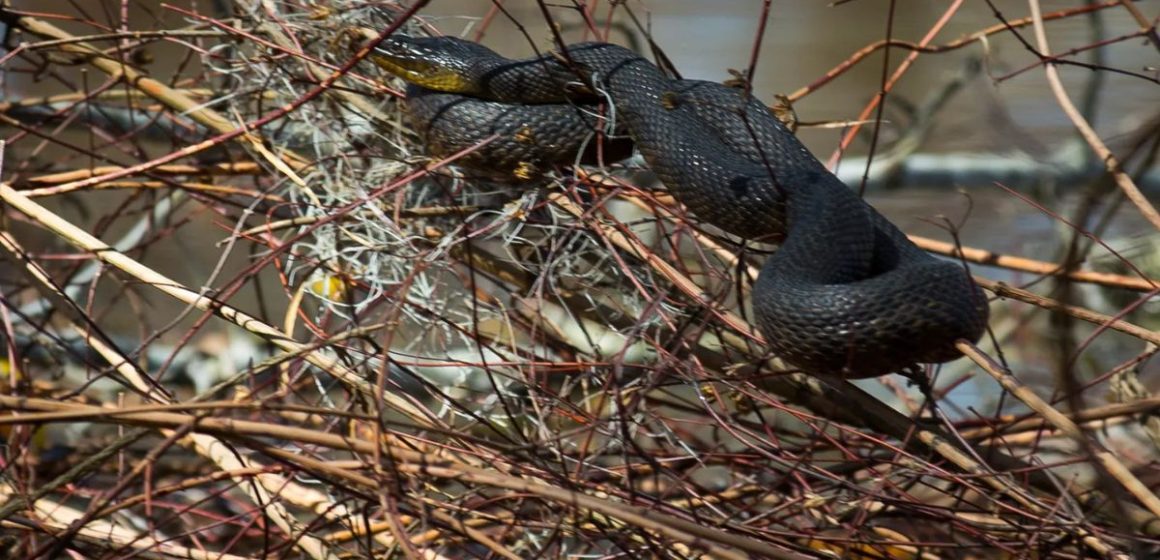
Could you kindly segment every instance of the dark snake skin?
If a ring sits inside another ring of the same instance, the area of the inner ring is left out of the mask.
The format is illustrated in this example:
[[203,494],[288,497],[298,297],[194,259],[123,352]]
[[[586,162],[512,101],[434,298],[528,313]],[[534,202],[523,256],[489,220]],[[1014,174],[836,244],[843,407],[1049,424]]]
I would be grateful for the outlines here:
[[669,79],[658,67],[626,48],[604,43],[575,44],[560,52],[523,60],[509,60],[479,45],[453,38],[392,38],[375,53],[403,67],[417,62],[450,71],[464,80],[444,93],[411,86],[408,99],[410,116],[433,152],[445,155],[496,134],[500,136],[468,163],[510,172],[525,164],[536,168],[575,161],[579,148],[592,141],[601,110],[628,134],[669,190],[699,218],[743,238],[782,242],[779,250],[766,262],[752,292],[753,307],[760,328],[774,353],[807,373],[867,377],[900,371],[918,363],[944,362],[960,356],[953,344],[959,339],[976,342],[985,330],[989,313],[986,298],[959,263],[937,259],[912,244],[906,236],[829,172],[766,107],[739,89],[705,81]]

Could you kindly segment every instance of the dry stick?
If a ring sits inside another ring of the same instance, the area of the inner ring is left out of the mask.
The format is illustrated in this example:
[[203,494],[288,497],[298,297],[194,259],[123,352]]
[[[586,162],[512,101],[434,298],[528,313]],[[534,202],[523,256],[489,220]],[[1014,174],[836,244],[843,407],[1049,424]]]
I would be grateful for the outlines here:
[[[0,199],[32,218],[79,249],[90,252],[98,259],[130,275],[179,301],[203,311],[212,313],[248,331],[264,338],[285,351],[292,352],[303,352],[306,361],[338,378],[359,391],[369,395],[373,395],[373,386],[355,372],[345,367],[335,359],[294,340],[291,336],[226,304],[192,290],[123,254],[64,219],[24,196],[4,183],[0,183]],[[391,393],[383,397],[399,410],[423,425],[430,424],[427,414],[407,401]]]
[[[91,251],[100,259],[138,278],[180,301],[214,313],[260,336],[268,337],[272,343],[289,352],[303,351],[305,347],[286,334],[225,304],[200,295],[131,259],[28,199],[5,184],[0,184],[0,198],[46,224],[55,224],[51,228],[75,246]],[[62,45],[65,50],[92,55],[90,63],[111,75],[123,76],[128,83],[174,110],[186,113],[191,119],[230,138],[242,137],[259,153],[269,154],[256,135],[247,131],[236,129],[231,122],[188,96],[101,54],[99,50],[84,43]],[[142,170],[155,168],[170,161],[201,151],[217,142],[210,140],[172,153],[168,156],[132,167],[116,169],[105,176],[95,175],[61,187],[94,185]],[[373,395],[373,387],[358,375],[320,352],[312,350],[305,352],[306,360],[368,395]],[[72,35],[46,22],[30,17],[18,17],[16,24],[27,31],[56,39],[73,39]],[[424,426],[430,423],[426,414],[406,401],[393,395],[387,395],[387,401]],[[282,156],[290,159],[289,164],[270,154],[271,163],[292,178],[297,178],[290,166],[300,167],[306,164],[302,158],[285,150]],[[316,87],[321,92],[341,76],[345,66]],[[421,0],[400,16],[405,19],[427,3]]]
[[1053,299],[1037,295],[1031,292],[978,276],[974,276],[975,283],[1001,297],[1007,297],[1028,303],[1049,311],[1059,311],[1081,320],[1124,333],[1154,344],[1160,345],[1160,333],[1145,328],[1125,321],[1078,306],[1063,303]]
[[[288,335],[224,304],[202,296],[132,260],[12,190],[8,185],[0,184],[0,197],[35,219],[54,224],[53,230],[76,246],[92,251],[101,260],[119,268],[179,300],[205,311],[210,311],[254,333],[267,338],[274,344],[290,352],[304,352],[306,360],[362,392],[373,395],[374,387],[336,361],[291,339]],[[239,139],[264,156],[275,167],[299,184],[304,184],[294,171],[307,165],[307,161],[287,150],[279,157],[266,150],[259,136],[243,129],[238,129],[228,120],[182,93],[129,67],[114,59],[107,58],[97,49],[83,42],[70,42],[76,38],[49,23],[28,17],[19,17],[16,23],[28,32],[67,41],[59,46],[63,50],[87,55],[88,62],[110,75],[123,77],[127,83],[174,110],[187,114],[193,120],[224,135],[224,139]],[[166,157],[127,168],[115,168],[106,176],[90,174],[88,178],[58,187],[59,192],[100,184],[102,180],[131,175],[198,152],[217,144],[222,139],[213,139],[175,152]],[[429,419],[422,411],[395,395],[385,395],[384,399],[422,425],[429,425]],[[326,77],[316,89],[322,92],[345,72],[345,67]],[[419,1],[400,17],[403,21],[427,2]],[[258,504],[273,503],[268,496]],[[310,550],[312,556],[319,557],[319,550]]]
[[[832,169],[836,164],[839,158],[856,136],[861,127],[860,123],[867,120],[869,116],[883,100],[887,92],[891,91],[900,79],[909,69],[919,55],[919,51],[911,51],[882,87],[881,91],[870,101],[855,120],[856,124],[852,125],[842,138],[837,149],[833,153],[827,166]],[[960,0],[952,3],[926,34],[918,44],[922,47],[926,47],[943,27],[950,21],[952,15],[957,12],[962,3]]]
[[[253,556],[243,556],[180,546],[167,540],[160,540],[128,531],[122,527],[109,522],[91,523],[74,530],[74,524],[82,518],[83,513],[63,503],[42,499],[33,504],[37,529],[52,537],[67,537],[83,542],[92,543],[105,549],[113,547],[119,548],[116,556],[125,557],[128,550],[140,552],[142,557],[155,557],[178,558],[188,560],[253,560]],[[30,529],[28,524],[5,519],[0,522],[0,527],[5,528],[4,536],[12,536]],[[0,497],[10,500],[19,498],[20,492],[6,483],[0,483]]]
[[[940,53],[955,50],[983,40],[987,37],[1014,28],[1024,27],[1031,24],[1032,20],[1028,17],[994,25],[942,45],[922,45],[907,41],[895,39],[887,39],[878,41],[860,49],[815,81],[795,91],[786,97],[791,101],[796,101],[821,88],[875,52],[887,47],[907,49],[924,53]],[[1101,3],[1085,5],[1062,10],[1045,15],[1044,20],[1050,20],[1070,17],[1076,15],[1114,7],[1121,4],[1120,0],[1112,0]]]
[[[176,188],[203,193],[214,193],[263,200],[274,203],[285,203],[285,198],[279,195],[267,194],[244,188],[205,183],[186,181],[155,181],[133,180],[121,180],[119,181],[110,181],[91,186],[89,190],[138,189],[161,190]],[[47,187],[43,188],[21,190],[25,195],[31,198],[50,196],[61,194],[55,187]]]
[[963,259],[969,262],[1050,276],[1057,276],[1073,281],[1147,292],[1160,288],[1160,280],[1133,277],[1117,274],[1086,270],[1069,269],[1066,265],[1001,254],[982,249],[967,247],[958,247],[953,244],[910,234],[909,239],[924,250],[943,255]]
[[[140,506],[158,498],[201,488],[216,482],[227,480],[234,480],[274,472],[283,472],[288,469],[277,466],[262,466],[236,471],[214,471],[204,475],[190,478],[183,478],[178,482],[158,487],[154,486],[148,492],[121,498],[114,503],[109,504],[94,513],[94,518],[103,518],[119,512]],[[327,536],[321,539],[331,544],[335,544]],[[148,428],[139,428],[144,431],[149,432]]]
[[[463,483],[473,483],[533,494],[579,508],[598,512],[682,542],[706,548],[715,557],[742,560],[749,557],[703,541],[690,527],[700,528],[699,524],[655,513],[646,509],[623,505],[541,483],[497,474],[489,471],[477,470],[466,472],[460,467],[446,467],[419,461],[413,464],[401,463],[390,465],[397,472],[425,475],[454,480]],[[737,546],[772,558],[803,558],[753,541],[749,546]],[[318,461],[300,455],[275,448],[266,448],[266,452],[288,461],[310,466]],[[379,485],[373,479],[352,473],[339,473],[331,469],[328,474],[343,475],[347,481],[365,486],[370,489],[377,489]],[[738,538],[730,538],[734,545],[748,541]]]
[[[309,472],[324,476],[332,476],[348,482],[353,482],[373,491],[381,491],[383,486],[380,481],[365,475],[352,472],[348,469],[295,452],[288,451],[258,441],[250,440],[247,447],[299,465]],[[438,510],[426,510],[425,512],[439,521],[457,529],[465,535],[501,556],[510,560],[521,560],[518,556],[484,533],[468,526],[466,523]],[[399,540],[407,535],[400,528],[396,531],[393,522],[388,522],[388,529],[393,533],[398,533],[394,539]],[[409,538],[406,543],[399,542],[407,556],[411,556],[408,545],[414,545]]]
[[[171,108],[214,130],[221,132],[220,136],[172,152],[152,160],[111,172],[103,176],[96,176],[62,185],[61,189],[78,189],[147,171],[204,151],[230,140],[244,141],[252,149],[265,157],[269,163],[297,184],[306,187],[294,170],[302,168],[308,164],[304,159],[290,151],[284,149],[280,158],[265,148],[257,134],[252,131],[288,114],[329,89],[370,52],[370,43],[360,49],[340,68],[328,76],[304,95],[244,126],[235,128],[229,121],[213,111],[201,106],[184,94],[108,58],[98,50],[83,43],[66,45],[66,50],[79,49],[90,63],[113,76],[123,77],[133,86]],[[72,36],[50,24],[30,17],[18,16],[8,23],[30,32],[60,39],[71,39]],[[386,37],[427,4],[430,0],[416,0],[411,6],[399,13],[395,22],[382,31],[376,40]],[[7,15],[4,10],[0,5],[0,15]]]
[[[268,22],[262,23],[252,32],[232,26],[221,20],[211,18],[200,13],[172,5],[165,6],[170,10],[188,18],[202,21],[211,26],[221,29],[224,34],[236,40],[246,42],[264,47],[270,51],[303,61],[310,66],[310,70],[320,82],[332,72],[339,71],[339,67],[317,58],[299,49],[299,45],[280,31],[285,27]],[[350,78],[381,93],[401,97],[401,93],[388,87],[377,80],[352,73],[348,74]],[[380,31],[363,28],[342,30],[346,32],[354,31],[357,38],[367,41],[375,40]],[[344,90],[334,92],[345,101],[351,101],[358,97]],[[256,2],[248,2],[247,9],[261,9]],[[366,108],[372,106],[361,101],[356,101],[355,107]],[[377,110],[372,110],[371,115],[381,115]],[[270,36],[271,40],[266,40],[262,35]]]
[[[1160,397],[1149,397],[1127,403],[1122,403],[1084,409],[1067,416],[1075,423],[1093,424],[1140,415],[1150,415],[1160,411]],[[1042,418],[1027,418],[1020,420],[1015,415],[998,419],[998,423],[992,426],[964,429],[959,432],[964,439],[975,440],[990,438],[1000,434],[1005,436],[1018,433],[1043,430],[1049,422]]]
[[[936,432],[916,427],[912,421],[844,379],[832,377],[825,378],[826,384],[816,383],[807,376],[793,375],[763,377],[759,386],[796,402],[809,399],[807,406],[822,413],[840,412],[841,408],[834,403],[843,403],[847,410],[857,410],[863,422],[904,441],[911,437],[967,473],[978,475],[989,486],[1001,494],[1008,496],[1029,510],[1042,513],[1046,511],[1005,477],[993,472],[955,445],[948,437]],[[638,257],[655,268],[689,297],[702,303],[705,299],[699,286],[668,263],[628,236],[586,214],[563,195],[549,195],[549,200],[571,214],[584,221],[619,247]],[[744,325],[740,331],[763,345],[762,337],[740,317],[726,310],[714,309],[730,327]],[[1002,455],[1003,467],[1026,468],[1026,464]],[[747,350],[741,337],[732,336],[727,339],[738,349]],[[1111,548],[1091,537],[1093,549],[1107,551]]]
[[23,265],[22,271],[31,284],[35,285],[44,298],[48,299],[56,307],[57,311],[65,316],[75,331],[83,337],[88,345],[100,354],[124,379],[144,396],[159,402],[168,402],[168,396],[150,379],[129,360],[89,328],[84,319],[82,310],[78,308],[74,301],[54,284],[49,273],[40,266],[27,258],[27,253],[13,236],[8,231],[0,231],[0,253],[15,265]]
[[[481,207],[468,205],[458,206],[438,206],[399,208],[388,205],[383,210],[390,212],[398,212],[399,215],[407,217],[433,217],[451,215],[468,215],[478,211]],[[327,218],[323,216],[299,216],[299,217],[276,220],[238,232],[236,236],[240,238],[248,238],[270,233],[277,230],[297,227],[303,225],[312,225]],[[343,217],[339,219],[348,219]]]
[[[1066,278],[1071,281],[1146,292],[1160,288],[1160,279],[1142,278],[1098,271],[1070,269],[1061,264],[1002,254],[983,249],[962,246],[917,235],[907,235],[911,241],[926,251],[968,261],[974,263],[1050,276]],[[694,231],[690,234],[701,244],[720,257],[729,266],[736,265],[737,255],[701,233]],[[649,205],[641,195],[624,193],[619,197],[644,210],[651,211],[671,220],[680,219],[670,210],[662,206]],[[580,173],[580,177],[604,186],[621,186],[613,180],[597,175]],[[672,196],[658,195],[654,199],[667,204],[676,204]],[[752,278],[756,277],[757,269],[748,265],[745,272]]]
[[[139,90],[106,90],[94,94],[86,92],[75,92],[49,95],[38,97],[23,97],[9,101],[0,102],[0,113],[6,113],[15,109],[33,107],[49,106],[59,104],[77,105],[94,99],[105,100],[145,99],[149,97]],[[217,95],[214,91],[209,89],[196,89],[184,88],[176,90],[186,95],[207,98]],[[256,95],[267,96],[268,92],[261,92]]]
[[[595,497],[581,492],[563,489],[546,483],[501,473],[491,468],[481,468],[450,462],[441,457],[386,442],[380,444],[355,437],[297,427],[214,417],[197,418],[194,430],[221,437],[251,436],[262,438],[276,438],[368,455],[381,451],[395,460],[384,466],[396,472],[430,476],[528,493],[562,504],[590,510],[607,515],[687,544],[709,548],[711,553],[722,558],[747,558],[734,551],[717,546],[724,545],[767,557],[805,560],[800,556],[760,541],[727,533],[719,529],[647,508]],[[70,412],[73,419],[84,415],[93,422],[113,422],[161,428],[177,427],[190,424],[191,415],[168,412],[140,412],[156,407],[125,407],[114,409],[51,400],[0,395],[0,407],[23,410],[44,411],[51,415],[25,414],[24,421],[35,423],[57,420],[59,412]],[[281,457],[292,462],[301,459],[303,455],[287,452]],[[532,473],[526,468],[520,470],[525,476]],[[378,483],[372,480],[370,488],[376,488]]]
[[[963,456],[953,457],[960,452],[951,448],[950,444],[944,442],[932,434],[923,434],[919,433],[919,440],[932,446],[944,456],[962,466],[966,460],[968,464],[973,464],[970,458]],[[686,278],[687,283],[676,283],[684,285],[687,288],[696,286]],[[580,211],[573,206],[572,211]],[[675,274],[680,274],[674,270],[669,270]],[[628,239],[622,239],[621,242],[628,242]],[[0,189],[0,194],[2,194],[2,189]],[[641,247],[640,250],[646,250]]]
[[1129,493],[1135,497],[1154,515],[1160,517],[1160,499],[1129,471],[1127,467],[1095,440],[1087,438],[1084,432],[1069,418],[1055,409],[1012,375],[1007,370],[984,354],[974,345],[965,341],[960,341],[955,345],[958,349],[993,377],[1000,385],[1065,434],[1097,450],[1094,459],[1100,463],[1109,475],[1118,481]]
[[[41,41],[26,44],[24,48],[31,51],[42,50],[59,50],[55,48],[64,44],[82,42],[120,40],[131,40],[139,45],[144,39],[157,38],[172,38],[211,37],[222,38],[227,36],[221,31],[188,28],[141,31],[124,30],[114,33],[97,34],[68,39]],[[112,51],[121,47],[115,46],[100,52],[107,52]]]
[[[326,541],[337,544],[348,542],[367,535],[375,535],[385,531],[388,521],[374,521],[360,527],[337,530],[325,536]],[[503,521],[494,519],[495,515],[487,515],[477,511],[472,512],[480,515],[476,518],[460,522],[469,527],[490,526],[496,526]],[[411,539],[416,545],[434,541],[442,537],[442,532],[433,529],[414,535]],[[399,519],[402,523],[411,524],[418,520],[408,515],[400,515]],[[362,463],[349,467],[353,469],[362,469]],[[509,519],[514,518],[516,514],[508,514]],[[435,504],[441,507],[447,507],[447,504]],[[433,503],[428,499],[422,499],[426,503]]]
[[[202,296],[134,261],[41,207],[4,184],[0,184],[0,200],[4,200],[78,247],[93,252],[97,258],[130,274],[181,301],[204,311],[209,311],[271,341],[270,342],[291,353],[300,353],[308,361],[369,395],[374,393],[374,388],[356,374],[310,346],[295,342],[286,334],[224,304]],[[389,393],[384,395],[385,400],[423,425],[430,423],[424,413],[396,395]],[[211,458],[226,470],[243,469],[246,465],[236,462],[233,454],[216,451]],[[214,449],[224,451],[224,447],[208,440],[198,442],[198,449],[204,453]],[[285,480],[280,484],[268,483],[263,477],[262,492],[268,492],[267,488],[286,488]],[[258,504],[276,504],[270,495],[264,495]],[[109,362],[129,366],[115,356],[109,356]],[[305,546],[311,543],[304,535],[298,538]],[[288,526],[283,528],[288,534],[300,535]],[[316,503],[329,503],[323,496]],[[287,514],[286,519],[294,519]],[[194,438],[207,438],[199,435]]]
[[[200,176],[211,175],[256,175],[266,173],[265,169],[252,162],[236,162],[193,166],[180,164],[162,165],[153,168],[150,173],[156,175],[196,175]],[[122,172],[125,168],[121,166],[100,166],[87,169],[81,169],[48,174],[29,178],[28,182],[36,184],[54,184],[67,183],[117,172]],[[57,194],[43,190],[42,195]]]
[[[695,302],[709,309],[716,315],[731,329],[764,345],[761,336],[742,318],[733,312],[720,308],[707,299],[700,286],[683,274],[667,261],[623,233],[585,213],[583,209],[578,206],[561,193],[552,193],[547,197],[550,202],[601,233],[614,244],[655,269],[687,296],[693,298]],[[730,343],[745,350],[744,342],[738,337],[731,337]]]
[[[259,31],[264,33],[285,52],[292,55],[302,57],[305,68],[315,79],[322,80],[326,78],[329,70],[333,70],[329,66],[305,56],[299,51],[295,50],[295,43],[282,32],[283,28],[266,22]],[[334,90],[333,95],[337,96],[341,103],[348,105],[377,123],[390,126],[398,126],[397,119],[392,119],[381,111],[377,103],[372,102],[373,97],[345,89]],[[382,94],[393,94],[400,97],[400,94],[371,79],[364,79],[370,86],[377,89]],[[363,30],[357,37],[365,42],[375,39],[376,32],[369,30]]]
[[[1061,82],[1056,65],[1049,60],[1045,60],[1044,67],[1045,75],[1060,107],[1073,123],[1095,153],[1101,158],[1106,168],[1125,195],[1154,227],[1160,230],[1160,214],[1143,195],[1127,173],[1122,170],[1120,163],[1095,132],[1071,101]],[[1036,0],[1030,0],[1029,4],[1034,24],[1034,32],[1040,57],[1048,56],[1050,49],[1048,45],[1039,4]]]
[[[662,220],[677,223],[685,220],[679,216],[670,207],[680,206],[673,195],[665,193],[650,193],[648,196],[629,192],[621,192],[616,194],[618,200],[627,201],[643,211],[652,213]],[[726,267],[733,268],[738,265],[739,256],[737,252],[724,246],[698,230],[690,228],[689,233],[699,246],[705,248],[722,260]],[[581,169],[576,169],[577,177],[591,184],[616,188],[634,188],[622,180],[596,173],[591,173]],[[758,268],[745,262],[743,273],[750,279],[757,278]],[[657,204],[649,203],[650,199]]]
[[1160,50],[1160,35],[1157,31],[1157,25],[1153,22],[1149,22],[1147,18],[1139,9],[1135,4],[1133,0],[1120,0],[1120,4],[1128,11],[1140,26],[1140,30],[1146,34],[1157,50]]
[[[1047,510],[1027,496],[1007,478],[991,471],[942,434],[915,426],[912,421],[847,381],[839,378],[826,378],[826,384],[815,383],[806,376],[796,375],[762,377],[759,386],[797,402],[808,399],[807,406],[820,411],[840,411],[833,403],[843,402],[846,406],[860,411],[859,417],[877,429],[905,441],[909,436],[968,473],[979,475],[983,482],[1001,494],[1009,497],[1029,510],[1041,514],[1048,514]],[[703,292],[697,284],[632,238],[586,214],[562,194],[549,195],[550,201],[600,232],[616,245],[650,264],[689,297],[704,304]],[[1085,319],[1147,339],[1160,335],[1137,326],[1086,310],[1072,308],[1070,311]],[[761,336],[741,318],[726,310],[714,309],[728,325],[741,324],[746,326],[740,331],[761,345]],[[1085,544],[1106,556],[1116,556],[1112,548],[1097,537],[1085,531],[1080,534]],[[1003,468],[1020,469],[1028,466],[1004,454],[994,458]],[[746,350],[743,338],[734,336],[726,338],[736,348]],[[1000,285],[996,282],[976,277],[976,282],[990,290]],[[1031,297],[1039,297],[1020,290],[1016,291]],[[1043,298],[1043,305],[1051,305],[1051,301]]]
[[[260,484],[248,484],[245,477],[233,477],[237,484],[295,544],[314,559],[334,560],[338,558],[321,539],[309,535],[295,516],[291,514],[281,502],[274,499],[274,491],[286,495],[316,493],[280,476],[264,472],[254,477]],[[171,404],[173,400],[162,391],[117,350],[83,326],[83,321],[72,326],[98,354],[142,394],[155,402]],[[23,263],[26,276],[67,316],[73,315],[74,307],[66,294],[58,290],[45,270],[35,263],[22,258],[26,253],[7,232],[0,232],[0,248],[14,263]],[[211,436],[195,433],[187,438],[197,452],[211,461],[225,472],[240,471],[253,468],[250,460],[231,451],[225,443]],[[87,520],[91,523],[97,522],[96,518]],[[172,431],[163,430],[167,437]]]
[[[88,63],[111,76],[120,76],[128,84],[176,111],[186,113],[189,118],[210,129],[222,133],[235,132],[235,125],[216,112],[202,107],[202,103],[138,71],[121,61],[108,57],[98,49],[84,42],[71,42],[78,38],[45,21],[31,17],[19,17],[15,25],[30,33],[68,42],[58,45],[62,51],[86,55]],[[255,149],[260,149],[264,147],[259,136],[248,132],[242,132],[241,139]],[[287,151],[283,156],[292,160],[293,164],[300,167],[306,164],[305,160]]]

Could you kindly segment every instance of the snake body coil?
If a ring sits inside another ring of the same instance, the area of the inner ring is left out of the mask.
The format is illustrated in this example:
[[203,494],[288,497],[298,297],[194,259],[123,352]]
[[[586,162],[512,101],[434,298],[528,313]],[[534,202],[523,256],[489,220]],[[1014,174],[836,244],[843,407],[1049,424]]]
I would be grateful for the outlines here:
[[524,165],[539,166],[575,160],[578,149],[592,139],[599,101],[607,102],[606,113],[628,132],[650,166],[674,195],[700,218],[731,233],[751,239],[782,242],[779,250],[765,263],[751,294],[758,325],[775,353],[808,373],[866,377],[898,371],[917,363],[943,362],[957,357],[956,339],[978,340],[985,329],[988,313],[985,296],[959,264],[932,258],[830,173],[767,108],[740,90],[712,82],[670,79],[658,67],[626,48],[604,43],[571,44],[563,53],[522,60],[509,60],[478,44],[447,37],[430,38],[392,38],[377,49],[375,61],[412,83],[408,97],[410,116],[433,152],[445,154],[498,135],[471,164],[512,172]]

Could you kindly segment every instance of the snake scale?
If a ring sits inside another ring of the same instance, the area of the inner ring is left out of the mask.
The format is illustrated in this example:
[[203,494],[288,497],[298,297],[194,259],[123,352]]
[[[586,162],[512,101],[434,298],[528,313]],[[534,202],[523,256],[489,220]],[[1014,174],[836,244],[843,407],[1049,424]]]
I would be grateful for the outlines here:
[[976,342],[987,328],[987,300],[961,264],[932,257],[909,241],[905,235],[829,172],[765,106],[741,89],[706,81],[672,79],[653,63],[626,48],[606,43],[577,43],[557,52],[520,60],[508,59],[476,43],[449,37],[392,37],[375,49],[372,60],[408,81],[408,113],[432,153],[443,156],[497,136],[463,163],[518,175],[556,164],[573,162],[586,145],[591,152],[600,111],[625,130],[648,164],[675,197],[702,220],[746,239],[780,242],[780,248],[765,263],[750,295],[758,325],[773,352],[806,373],[867,377],[906,370],[916,364],[944,362],[959,356],[954,344],[960,339]]

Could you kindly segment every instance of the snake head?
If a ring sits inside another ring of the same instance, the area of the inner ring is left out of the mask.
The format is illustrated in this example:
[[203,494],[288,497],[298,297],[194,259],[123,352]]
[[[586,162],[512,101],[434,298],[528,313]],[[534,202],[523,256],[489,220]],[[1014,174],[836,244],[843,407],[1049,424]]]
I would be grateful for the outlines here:
[[488,69],[478,62],[499,58],[494,51],[476,43],[452,37],[424,37],[392,36],[375,48],[368,57],[380,67],[412,84],[436,91],[469,95],[478,95],[479,76]]

